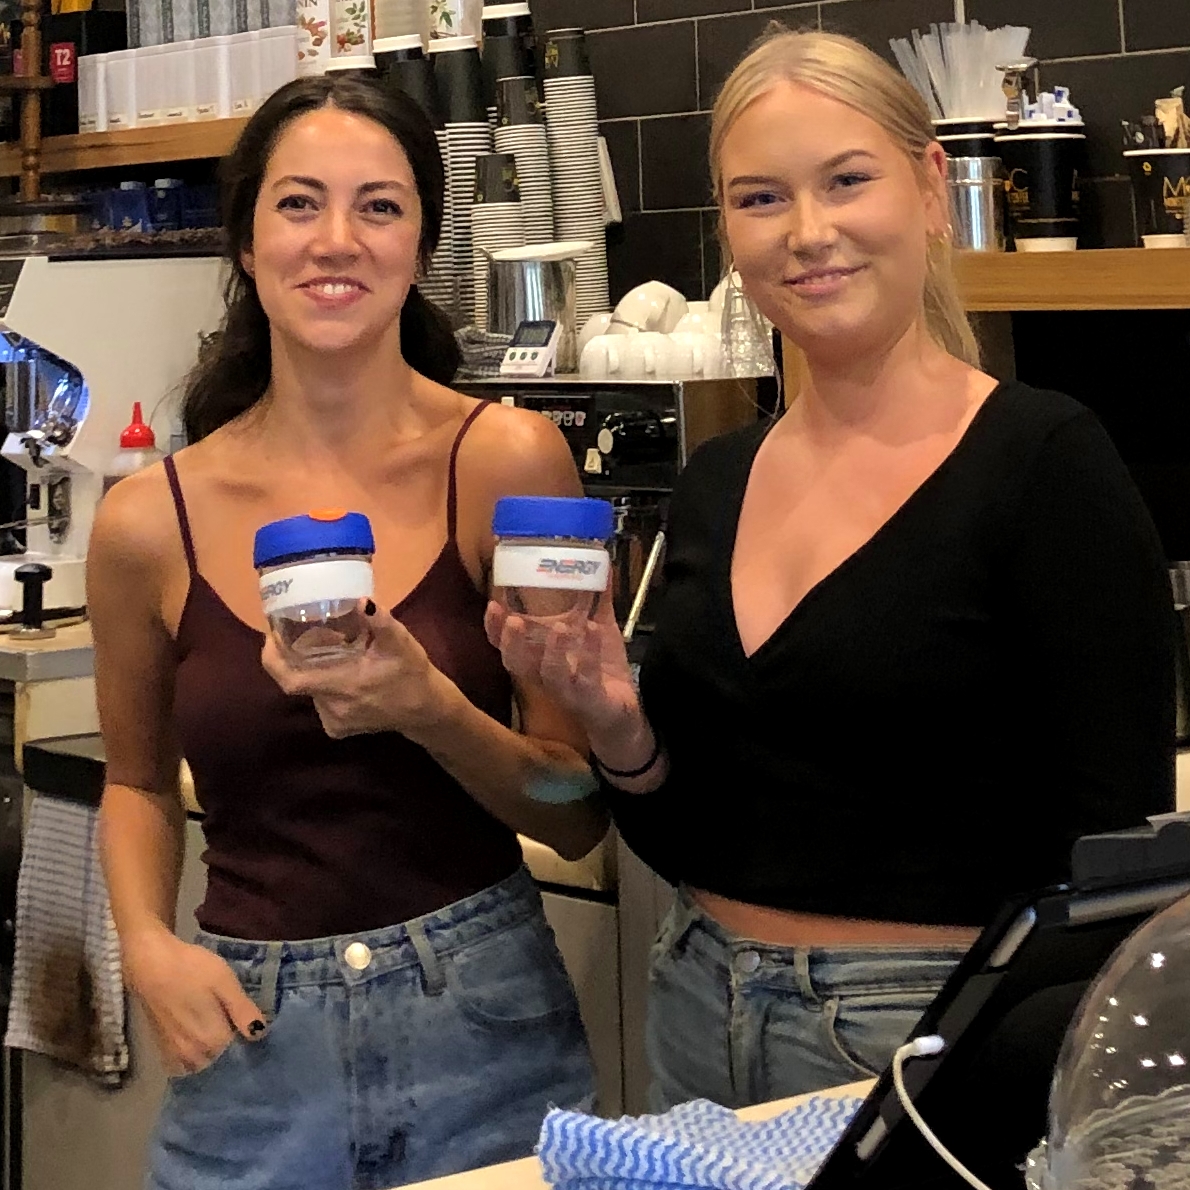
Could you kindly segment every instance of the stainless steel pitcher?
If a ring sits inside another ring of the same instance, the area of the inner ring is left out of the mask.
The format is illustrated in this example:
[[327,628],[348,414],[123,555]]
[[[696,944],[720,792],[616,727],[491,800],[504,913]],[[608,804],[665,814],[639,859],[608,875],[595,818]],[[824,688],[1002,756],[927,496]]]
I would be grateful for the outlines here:
[[997,157],[948,157],[947,162],[953,248],[980,251],[1005,251],[1005,197],[1002,161]]
[[561,328],[556,367],[557,373],[572,373],[577,370],[576,299],[576,268],[574,259],[501,259],[499,254],[488,259],[488,283],[487,332],[511,336],[522,321],[547,320],[559,322]]

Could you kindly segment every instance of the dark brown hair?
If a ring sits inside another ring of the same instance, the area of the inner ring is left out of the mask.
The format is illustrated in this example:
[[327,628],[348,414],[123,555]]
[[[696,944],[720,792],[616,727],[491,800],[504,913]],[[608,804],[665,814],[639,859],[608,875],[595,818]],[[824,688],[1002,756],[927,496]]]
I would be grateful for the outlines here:
[[[185,385],[181,414],[188,441],[194,443],[253,407],[264,395],[272,373],[269,323],[253,281],[242,266],[242,254],[251,247],[255,207],[270,156],[282,132],[300,116],[329,106],[370,119],[385,128],[403,148],[410,164],[421,203],[422,221],[418,254],[422,271],[427,270],[441,233],[445,199],[445,172],[433,127],[412,99],[376,80],[339,74],[298,79],[282,87],[267,99],[248,122],[231,153],[220,165],[221,213],[231,274],[225,293],[226,315],[220,332],[206,346]],[[402,354],[412,368],[441,384],[451,382],[461,358],[448,320],[413,286],[409,292],[400,316]]]

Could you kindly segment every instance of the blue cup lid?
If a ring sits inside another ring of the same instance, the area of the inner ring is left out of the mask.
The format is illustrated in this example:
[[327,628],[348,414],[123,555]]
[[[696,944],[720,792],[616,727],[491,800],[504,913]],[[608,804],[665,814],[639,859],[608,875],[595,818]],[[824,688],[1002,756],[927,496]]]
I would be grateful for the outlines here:
[[317,553],[340,551],[347,553],[373,553],[375,548],[370,522],[364,514],[338,509],[328,509],[275,521],[261,527],[255,535],[253,563],[256,568]]
[[506,497],[497,501],[493,518],[492,532],[496,537],[565,537],[606,542],[614,533],[614,509],[609,501],[587,498],[543,497]]

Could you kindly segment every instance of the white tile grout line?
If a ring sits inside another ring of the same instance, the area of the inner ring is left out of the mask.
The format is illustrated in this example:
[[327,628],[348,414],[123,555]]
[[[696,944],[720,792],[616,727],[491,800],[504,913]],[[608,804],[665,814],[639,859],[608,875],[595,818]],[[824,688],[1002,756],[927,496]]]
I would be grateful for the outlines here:
[[1136,50],[1125,52],[1113,52],[1104,54],[1049,58],[1041,61],[1041,66],[1058,65],[1070,63],[1105,61],[1115,61],[1168,54],[1190,52],[1190,46],[1170,46],[1157,49],[1145,50]]
[[1122,53],[1127,51],[1125,32],[1125,23],[1124,0],[1118,0],[1118,17],[1120,37],[1120,47]]
[[699,21],[695,20],[694,25],[694,53],[695,93],[696,103],[701,103],[701,97],[700,65],[699,58]]
[[635,128],[636,138],[638,174],[638,210],[645,210],[643,191],[643,138],[639,119],[637,119]]
[[[617,25],[587,29],[587,36],[597,36],[601,34],[687,23],[693,21],[701,22],[723,20],[749,15],[750,11],[761,12],[772,12],[775,19],[779,19],[776,14],[791,9],[809,9],[819,5],[819,0],[795,0],[794,3],[782,5],[778,8],[746,9],[701,15],[696,17],[685,17],[639,22],[629,25]],[[863,0],[826,0],[831,3],[857,3]]]

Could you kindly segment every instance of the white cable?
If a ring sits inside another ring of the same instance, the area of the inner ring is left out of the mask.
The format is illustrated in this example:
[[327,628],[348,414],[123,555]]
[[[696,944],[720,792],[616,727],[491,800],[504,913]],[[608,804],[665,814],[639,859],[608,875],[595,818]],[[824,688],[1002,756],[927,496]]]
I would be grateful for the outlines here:
[[903,1109],[927,1142],[946,1163],[975,1190],[991,1190],[988,1186],[971,1173],[943,1144],[928,1126],[909,1096],[903,1080],[903,1068],[906,1058],[927,1056],[939,1053],[945,1048],[945,1040],[936,1034],[919,1038],[900,1047],[893,1056],[892,1071],[894,1085]]

